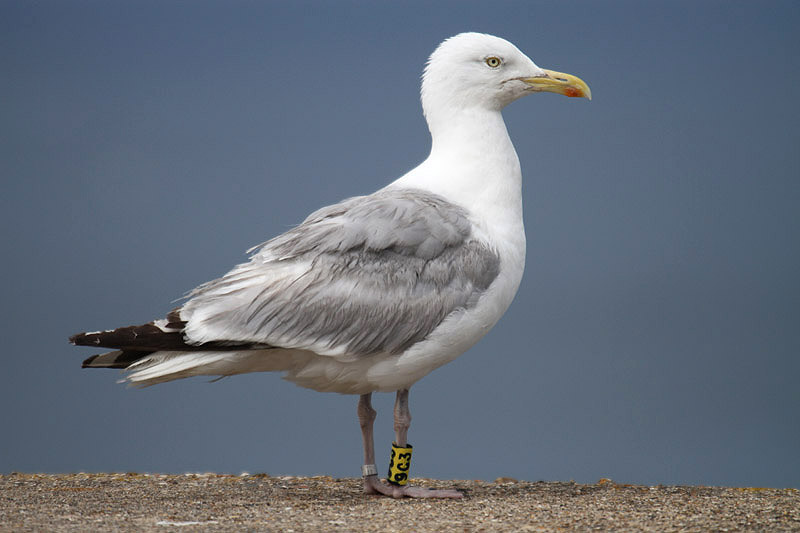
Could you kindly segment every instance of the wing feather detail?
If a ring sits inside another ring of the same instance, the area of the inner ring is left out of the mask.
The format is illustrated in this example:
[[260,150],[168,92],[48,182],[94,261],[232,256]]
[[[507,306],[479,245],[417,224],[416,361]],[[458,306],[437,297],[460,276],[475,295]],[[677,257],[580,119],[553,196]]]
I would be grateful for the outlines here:
[[380,353],[401,353],[426,337],[452,312],[473,306],[499,273],[500,260],[496,252],[470,235],[472,226],[465,210],[432,193],[406,189],[385,189],[368,196],[352,198],[313,213],[302,224],[252,250],[250,262],[239,265],[224,276],[196,288],[170,323],[185,322],[183,333],[188,343],[229,342],[253,342],[278,347],[304,349],[342,359],[355,358]]

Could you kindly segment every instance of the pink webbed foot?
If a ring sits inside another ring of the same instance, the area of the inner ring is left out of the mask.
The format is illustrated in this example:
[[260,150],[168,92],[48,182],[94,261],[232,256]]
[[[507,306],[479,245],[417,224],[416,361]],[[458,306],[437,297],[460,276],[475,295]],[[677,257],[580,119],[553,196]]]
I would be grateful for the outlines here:
[[447,489],[431,489],[406,485],[401,486],[383,483],[376,474],[363,477],[364,485],[364,492],[367,494],[379,494],[396,498],[410,497],[411,498],[463,498],[463,493],[457,490]]

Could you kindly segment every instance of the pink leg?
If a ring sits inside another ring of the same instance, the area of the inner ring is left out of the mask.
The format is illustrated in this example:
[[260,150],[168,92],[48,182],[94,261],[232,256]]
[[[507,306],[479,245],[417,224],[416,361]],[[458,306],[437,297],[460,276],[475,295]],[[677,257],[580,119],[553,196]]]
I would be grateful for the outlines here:
[[[357,412],[362,431],[364,454],[364,464],[362,471],[364,486],[364,492],[368,494],[380,494],[400,498],[404,497],[427,498],[462,498],[463,494],[456,490],[436,490],[406,485],[400,486],[383,483],[378,477],[375,462],[373,431],[373,425],[376,413],[371,404],[371,394],[360,395]],[[411,417],[408,407],[408,390],[398,390],[394,410],[394,426],[396,434],[396,444],[401,447],[406,446],[407,432],[410,425]]]

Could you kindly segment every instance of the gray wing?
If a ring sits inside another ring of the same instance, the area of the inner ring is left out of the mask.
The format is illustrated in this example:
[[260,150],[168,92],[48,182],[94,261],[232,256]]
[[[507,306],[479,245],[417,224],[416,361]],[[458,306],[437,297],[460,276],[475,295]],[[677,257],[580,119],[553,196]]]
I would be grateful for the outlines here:
[[249,262],[238,266],[224,276],[196,288],[179,312],[185,324],[184,334],[189,343],[220,342],[256,342],[276,347],[308,349],[325,356],[356,357],[379,353],[400,353],[426,337],[452,312],[473,306],[499,273],[500,257],[486,245],[471,238],[471,225],[465,210],[436,195],[419,190],[386,189],[370,195],[352,198],[313,213],[301,225],[257,247]]

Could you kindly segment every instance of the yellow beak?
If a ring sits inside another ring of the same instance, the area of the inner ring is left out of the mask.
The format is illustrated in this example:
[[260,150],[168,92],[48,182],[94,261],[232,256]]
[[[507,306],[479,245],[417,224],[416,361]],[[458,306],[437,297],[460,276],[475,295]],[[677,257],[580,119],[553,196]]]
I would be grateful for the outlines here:
[[591,100],[591,91],[587,84],[581,79],[575,76],[569,74],[543,69],[546,75],[541,77],[522,78],[533,90],[557,93],[570,97],[584,97]]

